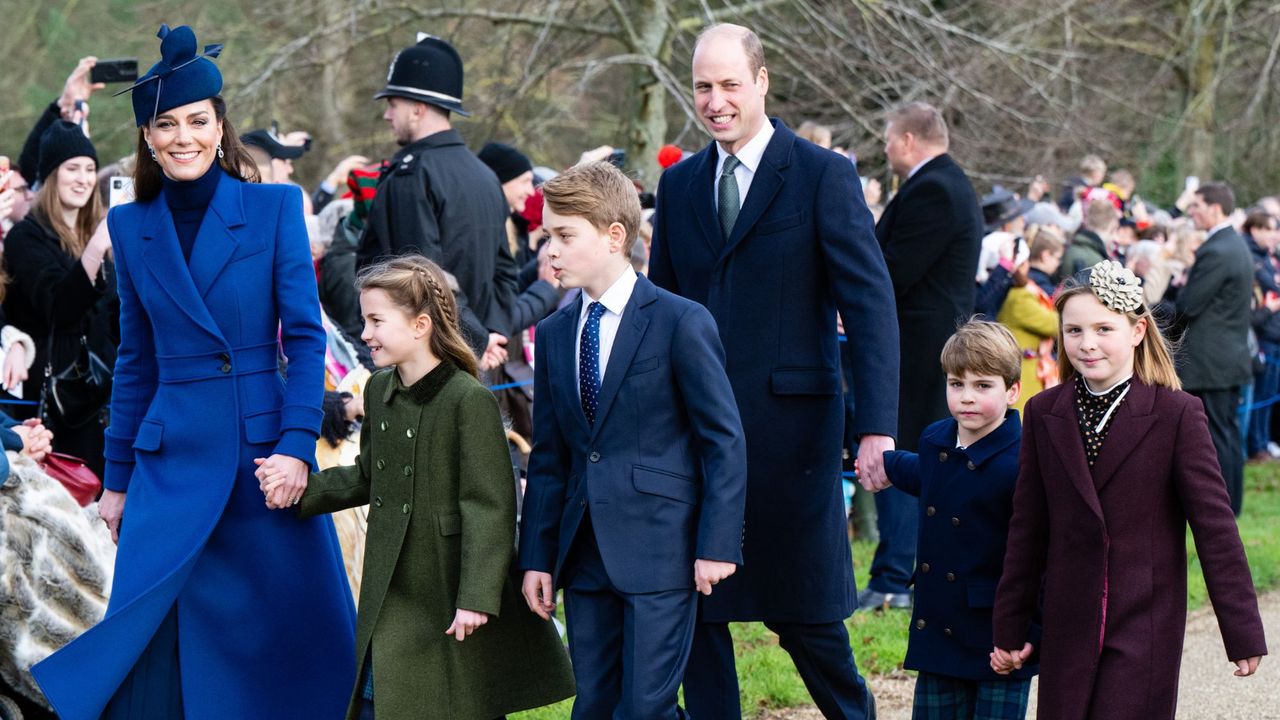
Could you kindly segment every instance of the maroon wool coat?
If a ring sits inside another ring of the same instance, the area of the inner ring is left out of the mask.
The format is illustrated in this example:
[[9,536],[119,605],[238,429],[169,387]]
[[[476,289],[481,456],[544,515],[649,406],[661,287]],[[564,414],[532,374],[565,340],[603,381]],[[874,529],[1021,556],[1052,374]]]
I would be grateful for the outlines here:
[[1112,424],[1093,469],[1088,466],[1075,407],[1075,383],[1067,383],[1038,394],[1026,406],[1019,473],[1003,574],[997,590],[993,621],[994,644],[1006,650],[1023,647],[1043,583],[1044,596],[1039,719],[1173,720],[1186,616],[1186,574],[1185,526],[1189,521],[1229,660],[1267,654],[1253,583],[1199,399],[1187,394],[1134,381]]

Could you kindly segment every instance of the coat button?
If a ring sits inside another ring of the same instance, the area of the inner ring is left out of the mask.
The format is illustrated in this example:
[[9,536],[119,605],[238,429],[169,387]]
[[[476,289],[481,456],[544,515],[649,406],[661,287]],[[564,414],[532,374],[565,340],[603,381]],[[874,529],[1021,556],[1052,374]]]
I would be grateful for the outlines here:
[[594,451],[589,454],[589,461],[593,463],[597,463],[601,457],[599,452]]
[[385,469],[385,459],[380,459],[376,461],[376,466],[379,471]]
[[921,630],[926,627],[926,622],[923,618],[916,621],[915,626],[916,628]]
[[929,563],[921,563],[920,568],[921,572],[926,573],[930,571],[931,567]]
[[959,527],[960,525],[960,519],[957,517],[952,517],[951,522],[954,527]]
[[966,467],[971,471],[976,469],[976,464],[971,460],[967,462]]
[[220,367],[221,372],[225,374],[230,372],[232,368],[230,363],[225,363]]
[[939,461],[945,463],[948,458],[948,454],[944,451],[939,451]]
[[413,468],[410,464],[403,467],[403,473],[405,477],[411,476],[413,472]]
[[933,506],[928,506],[926,509],[926,515],[930,517],[934,516],[936,513],[936,508]]
[[409,513],[411,508],[410,504],[404,504],[402,508],[402,512],[405,514]]
[[946,574],[946,580],[949,582],[954,582],[956,578],[955,574],[950,572]]
[[952,630],[949,628],[944,628],[943,634],[947,637],[951,637],[953,634]]
[[587,506],[587,502],[585,498],[584,498],[580,500],[580,506],[585,508]]
[[217,355],[218,360],[224,363],[228,363],[231,359],[229,353],[224,352]]
[[375,497],[374,500],[374,506],[377,507],[382,507],[383,503],[382,498],[380,497]]
[[382,420],[380,424],[380,428],[382,431],[386,431],[388,427],[388,423],[386,420]]
[[406,432],[406,436],[411,439],[415,437],[416,432],[414,428],[409,428]]

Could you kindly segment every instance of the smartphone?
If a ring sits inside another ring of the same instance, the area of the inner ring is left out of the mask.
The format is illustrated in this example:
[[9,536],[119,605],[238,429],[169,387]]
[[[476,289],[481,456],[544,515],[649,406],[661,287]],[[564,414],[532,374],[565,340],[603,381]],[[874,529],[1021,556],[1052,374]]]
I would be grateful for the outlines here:
[[137,58],[121,58],[117,59],[98,60],[90,72],[90,81],[94,83],[111,83],[134,82],[138,77],[138,63]]
[[624,169],[626,162],[626,151],[622,149],[617,149],[612,152],[607,159],[609,163],[620,169]]
[[1198,177],[1193,175],[1185,177],[1184,186],[1185,191],[1189,192],[1194,191],[1200,187],[1200,181]]
[[109,207],[116,207],[116,206],[133,202],[135,198],[133,178],[126,176],[112,176],[109,181]]

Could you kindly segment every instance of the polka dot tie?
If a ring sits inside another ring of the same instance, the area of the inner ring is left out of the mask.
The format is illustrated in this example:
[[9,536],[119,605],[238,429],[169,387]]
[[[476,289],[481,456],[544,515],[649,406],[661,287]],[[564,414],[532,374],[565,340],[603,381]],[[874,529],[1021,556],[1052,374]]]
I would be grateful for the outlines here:
[[591,302],[580,339],[579,358],[579,382],[580,396],[583,412],[589,424],[594,424],[601,382],[600,373],[600,322],[606,308],[599,302]]

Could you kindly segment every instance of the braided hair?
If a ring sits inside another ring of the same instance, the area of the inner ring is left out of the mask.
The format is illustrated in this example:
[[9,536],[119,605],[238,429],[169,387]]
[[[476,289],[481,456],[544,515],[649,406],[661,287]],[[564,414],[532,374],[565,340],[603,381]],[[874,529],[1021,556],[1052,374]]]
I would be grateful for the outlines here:
[[408,255],[386,260],[364,268],[356,278],[357,290],[382,289],[388,297],[412,317],[425,313],[432,321],[432,331],[429,335],[429,348],[437,358],[452,361],[459,369],[478,377],[477,358],[464,339],[460,328],[458,307],[443,270],[435,263],[421,255]]

